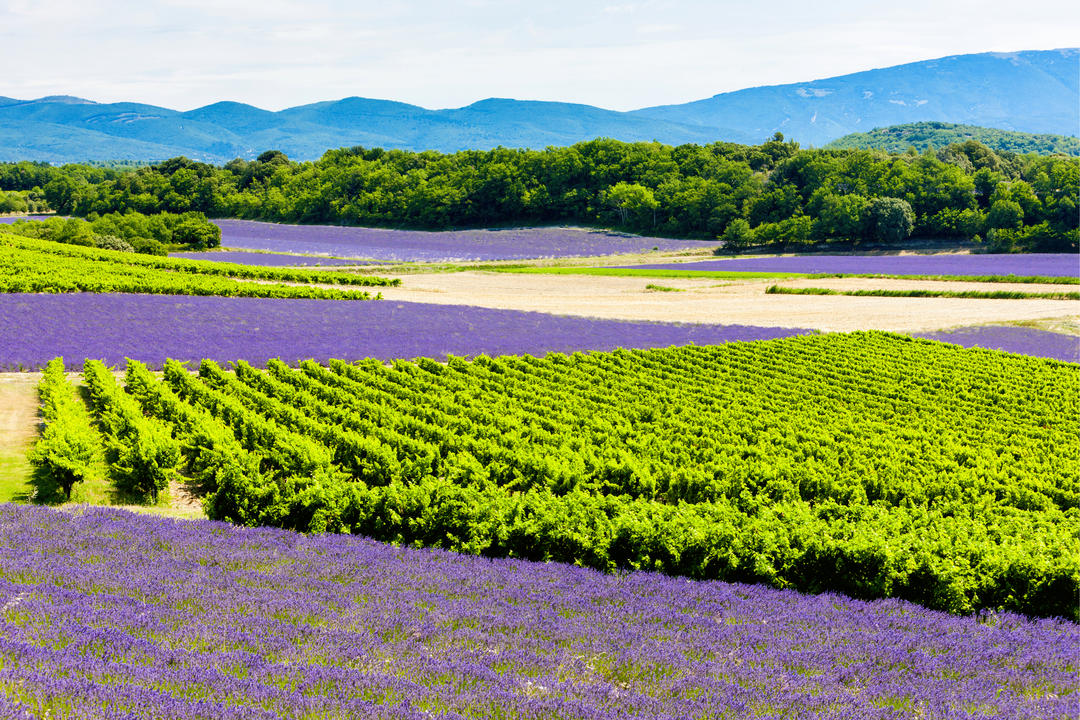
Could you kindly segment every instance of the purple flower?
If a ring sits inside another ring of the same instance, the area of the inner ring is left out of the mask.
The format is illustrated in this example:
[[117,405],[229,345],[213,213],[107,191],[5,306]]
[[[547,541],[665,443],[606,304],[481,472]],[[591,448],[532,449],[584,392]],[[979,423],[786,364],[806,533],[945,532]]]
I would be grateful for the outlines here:
[[1080,277],[1080,255],[1064,253],[1049,254],[998,254],[886,255],[870,256],[848,255],[834,255],[739,258],[683,263],[674,263],[634,266],[640,269],[666,269],[708,271],[823,273],[907,275],[952,275],[975,276],[1004,275],[1057,277]]
[[695,248],[714,249],[716,243],[643,237],[599,230],[559,227],[448,231],[419,231],[339,226],[289,225],[229,219],[214,220],[222,230],[221,246],[229,248],[326,255],[393,261],[473,261],[527,259],[545,257],[585,256],[648,251],[655,247],[664,250]]
[[969,347],[978,347],[1034,356],[1050,358],[1067,362],[1080,363],[1080,337],[1030,328],[1010,326],[975,326],[945,331],[919,334],[918,337]]
[[54,716],[89,718],[374,718],[378,719],[543,718],[606,720],[736,717],[836,718],[1071,718],[1079,711],[1075,657],[1079,626],[1059,619],[1034,621],[1008,613],[959,618],[899,601],[864,602],[830,594],[809,596],[757,586],[687,580],[645,573],[611,576],[567,565],[491,559],[385,545],[352,536],[306,536],[270,529],[246,529],[206,521],[184,522],[95,507],[66,512],[8,504],[0,506],[0,717]]
[[0,369],[40,368],[51,358],[62,355],[70,366],[88,357],[105,360],[109,364],[122,364],[125,356],[157,366],[167,358],[182,360],[214,359],[222,363],[242,359],[258,365],[275,356],[292,363],[306,358],[355,360],[370,357],[382,359],[510,354],[662,347],[692,343],[701,345],[740,340],[771,339],[809,332],[797,329],[730,325],[702,325],[620,321],[556,316],[542,313],[389,301],[368,302],[116,294],[0,294]]

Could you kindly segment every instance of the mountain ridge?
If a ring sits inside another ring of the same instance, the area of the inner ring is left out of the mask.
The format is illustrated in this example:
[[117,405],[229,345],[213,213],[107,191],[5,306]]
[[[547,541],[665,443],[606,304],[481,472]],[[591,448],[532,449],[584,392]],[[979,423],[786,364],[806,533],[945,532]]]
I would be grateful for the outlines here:
[[631,112],[648,117],[710,126],[719,118],[735,116],[744,119],[742,129],[760,134],[777,129],[805,144],[821,145],[853,132],[919,121],[939,121],[1037,133],[1073,135],[1080,131],[1080,48],[1064,48],[1042,51],[994,52],[951,56],[803,82],[748,88],[686,103],[645,108]]
[[937,121],[1025,132],[1080,135],[1080,48],[1000,52],[950,56],[803,82],[748,88],[685,103],[620,112],[578,103],[488,97],[459,108],[431,109],[398,101],[354,96],[271,111],[228,99],[185,112],[136,102],[102,103],[67,95],[28,100],[0,97],[0,161],[158,160],[181,154],[197,160],[221,163],[236,157],[253,157],[266,149],[279,149],[296,160],[314,159],[330,148],[356,145],[413,150],[489,149],[496,146],[537,148],[570,144],[602,136],[627,141],[659,141],[671,144],[721,142],[760,143],[779,131],[804,145],[823,145],[855,132],[914,122]]

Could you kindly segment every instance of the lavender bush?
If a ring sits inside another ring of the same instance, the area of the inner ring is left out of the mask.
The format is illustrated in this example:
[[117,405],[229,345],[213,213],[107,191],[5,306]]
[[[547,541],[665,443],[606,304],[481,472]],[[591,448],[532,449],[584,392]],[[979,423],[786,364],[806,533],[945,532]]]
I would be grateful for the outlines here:
[[3,504],[0,508],[0,683],[18,717],[18,702],[39,716],[90,718],[392,718],[401,720],[483,718],[584,719],[675,718],[1070,718],[1079,711],[1075,654],[1080,628],[1062,620],[1033,621],[1011,614],[959,618],[898,601],[864,602],[833,595],[807,596],[753,586],[687,580],[642,573],[611,576],[572,566],[488,559],[389,546],[349,536],[304,536],[268,529],[246,529],[205,521],[183,522],[105,509],[66,512]]
[[357,261],[325,257],[303,256],[274,253],[234,251],[218,251],[216,252],[186,252],[170,253],[170,257],[186,258],[196,260],[206,260],[246,265],[280,267],[299,266],[329,266],[356,265]]
[[287,361],[373,358],[385,359],[460,355],[564,352],[656,347],[786,337],[806,330],[730,325],[702,325],[620,321],[556,316],[542,313],[389,301],[358,303],[343,301],[268,300],[244,298],[159,296],[127,294],[0,294],[0,369],[37,368],[59,355],[70,365],[89,357],[120,365],[126,356],[157,366],[167,358],[185,360],[213,359],[222,362],[243,359],[257,365],[277,356]]
[[596,255],[646,251],[656,247],[663,250],[676,250],[689,248],[714,249],[718,244],[699,241],[652,238],[576,228],[555,227],[431,232],[335,226],[289,225],[230,219],[214,220],[222,230],[222,246],[231,248],[327,255],[395,261],[503,260]]
[[1031,328],[1011,326],[974,326],[945,331],[919,334],[918,337],[961,345],[965,347],[978,347],[1034,356],[1051,358],[1068,362],[1080,363],[1080,337]]
[[1080,277],[1080,255],[1061,253],[1057,254],[991,254],[971,255],[955,254],[933,255],[834,255],[739,258],[682,263],[634,266],[641,269],[708,270],[721,271],[870,274],[903,275],[952,275],[975,276],[1006,275],[1060,277]]

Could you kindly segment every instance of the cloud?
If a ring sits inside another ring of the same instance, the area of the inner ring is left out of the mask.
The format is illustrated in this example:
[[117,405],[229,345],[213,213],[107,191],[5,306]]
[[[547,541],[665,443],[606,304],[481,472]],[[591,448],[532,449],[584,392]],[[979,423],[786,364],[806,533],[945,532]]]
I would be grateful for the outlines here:
[[5,0],[0,47],[0,66],[24,70],[4,74],[0,94],[17,98],[70,93],[102,101],[135,100],[185,109],[227,98],[271,109],[350,95],[390,98],[431,107],[458,107],[489,96],[560,100],[624,109],[686,101],[749,86],[803,81],[950,54],[1070,46],[1080,34],[1076,10],[1062,1],[1030,0],[1021,16],[1002,0],[962,0],[953,3],[925,0],[872,7],[849,0],[823,4],[778,0],[768,4],[732,4],[701,0],[646,0],[602,5],[566,0],[539,3],[516,0],[416,0],[409,2],[322,0],[301,3],[290,0],[151,0],[137,4],[119,0]]

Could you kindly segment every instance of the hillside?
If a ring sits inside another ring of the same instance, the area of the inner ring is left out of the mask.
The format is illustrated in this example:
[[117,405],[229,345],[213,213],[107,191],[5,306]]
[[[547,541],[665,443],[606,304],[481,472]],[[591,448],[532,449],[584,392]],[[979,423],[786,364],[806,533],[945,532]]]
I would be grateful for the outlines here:
[[490,98],[460,108],[433,110],[400,102],[355,97],[295,107],[273,112],[236,102],[221,102],[186,112],[132,102],[101,104],[67,95],[28,100],[0,97],[0,161],[33,160],[57,163],[91,160],[157,160],[181,155],[217,164],[237,157],[252,158],[267,149],[279,149],[297,160],[315,159],[329,148],[357,145],[414,150],[490,149],[497,146],[542,148],[604,137],[627,141],[659,141],[670,144],[722,142],[757,143],[779,131],[804,145],[820,146],[856,131],[922,121],[961,123],[1032,133],[1076,134],[1080,125],[1080,49],[954,56],[808,82],[740,90],[689,103],[619,112],[581,104]]
[[1075,135],[1080,127],[1080,48],[1056,50],[960,55],[801,83],[747,89],[689,103],[636,110],[638,116],[706,126],[727,125],[761,139],[778,130],[803,144],[820,146],[850,133],[899,124],[932,120],[1038,133]]
[[826,148],[849,149],[878,149],[890,152],[902,152],[911,147],[920,152],[972,140],[977,141],[995,150],[1022,154],[1026,153],[1080,155],[1080,138],[1053,134],[1038,134],[940,122],[920,122],[875,129],[866,133],[852,133],[829,143]]
[[589,106],[563,103],[489,99],[458,109],[432,110],[397,102],[354,97],[271,112],[240,103],[223,102],[186,112],[135,103],[98,104],[89,101],[73,102],[46,98],[0,104],[0,161],[31,160],[57,163],[93,160],[156,160],[183,155],[201,161],[221,163],[237,157],[252,158],[268,148],[280,149],[296,160],[318,159],[328,148],[359,145],[392,149],[456,151],[462,149],[489,149],[499,146],[542,148],[551,145],[565,145],[609,135],[627,141],[664,140],[671,143],[707,143],[722,139],[749,142],[754,138],[739,132],[656,120]]

